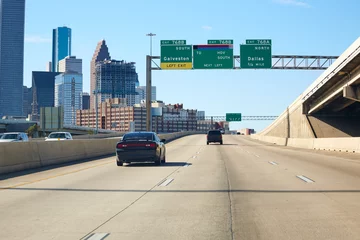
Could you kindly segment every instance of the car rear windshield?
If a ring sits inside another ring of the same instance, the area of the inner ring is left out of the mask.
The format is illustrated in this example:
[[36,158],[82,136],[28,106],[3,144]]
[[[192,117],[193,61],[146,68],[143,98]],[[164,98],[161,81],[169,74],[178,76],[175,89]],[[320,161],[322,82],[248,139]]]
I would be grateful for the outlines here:
[[212,135],[221,135],[221,132],[219,131],[209,131],[209,133],[207,134]]
[[152,141],[153,139],[153,134],[151,133],[132,133],[124,135],[123,140],[124,141]]
[[59,138],[63,139],[66,138],[65,133],[52,133],[54,134],[50,134],[48,138]]
[[5,139],[17,139],[18,138],[18,134],[5,134],[0,138]]

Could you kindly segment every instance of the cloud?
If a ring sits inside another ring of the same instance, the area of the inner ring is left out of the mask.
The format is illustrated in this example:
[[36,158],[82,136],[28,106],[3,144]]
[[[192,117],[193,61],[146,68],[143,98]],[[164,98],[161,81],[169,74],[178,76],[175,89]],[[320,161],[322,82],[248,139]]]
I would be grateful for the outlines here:
[[302,0],[272,0],[275,2],[281,4],[287,5],[291,5],[295,6],[302,7],[310,8],[311,6],[311,5]]
[[52,40],[49,38],[45,38],[40,36],[34,35],[29,35],[25,36],[25,42],[30,43],[50,43]]
[[212,27],[210,26],[204,25],[206,26],[202,26],[202,29],[210,31],[211,29],[212,31]]

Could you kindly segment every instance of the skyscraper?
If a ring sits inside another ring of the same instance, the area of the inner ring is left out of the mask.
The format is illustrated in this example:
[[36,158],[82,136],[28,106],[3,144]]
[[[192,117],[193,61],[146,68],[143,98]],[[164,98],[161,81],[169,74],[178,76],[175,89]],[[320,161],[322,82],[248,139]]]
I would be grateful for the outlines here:
[[23,76],[24,54],[24,30],[25,8],[25,0],[0,0],[0,118],[5,115],[12,116],[22,116],[23,104]]
[[32,120],[36,120],[35,121],[39,120],[40,108],[43,107],[54,107],[54,96],[55,76],[56,76],[60,74],[59,72],[47,72],[43,71],[41,72],[37,71],[33,71],[32,74],[32,91],[33,95],[32,112]]
[[[135,102],[136,104],[140,104],[142,100],[146,100],[146,86],[137,86],[136,89],[137,94],[135,100],[136,98]],[[152,86],[151,89],[151,100],[154,101],[156,100],[156,86]]]
[[32,89],[31,87],[29,88],[25,86],[23,86],[23,115],[27,117],[27,116],[31,114],[32,110],[31,103],[32,105],[33,99]]
[[97,89],[99,92],[98,99],[98,103],[103,102],[107,99],[118,98],[126,98],[127,104],[129,106],[133,106],[135,103],[136,94],[135,87],[138,82],[138,76],[134,62],[129,62],[113,60],[104,60],[106,61],[98,62],[96,64],[95,70]]
[[62,106],[64,110],[64,124],[71,125],[76,125],[76,111],[82,109],[82,95],[83,81],[81,73],[63,73],[55,77],[55,99],[54,104],[56,108]]
[[82,59],[78,59],[74,56],[68,56],[63,59],[59,61],[59,72],[73,72],[82,74]]
[[66,57],[71,55],[71,29],[66,27],[59,27],[55,29],[53,29],[53,37],[52,42],[53,40],[52,47],[52,72],[57,72],[59,71],[58,66],[59,61],[65,58]]
[[104,61],[105,59],[110,60],[111,58],[108,48],[106,44],[105,40],[100,40],[102,41],[98,42],[96,49],[93,55],[93,57],[91,61],[90,72],[90,109],[94,109],[94,100],[95,100],[94,96],[94,92],[96,88],[96,77],[95,73],[96,63],[100,61]]

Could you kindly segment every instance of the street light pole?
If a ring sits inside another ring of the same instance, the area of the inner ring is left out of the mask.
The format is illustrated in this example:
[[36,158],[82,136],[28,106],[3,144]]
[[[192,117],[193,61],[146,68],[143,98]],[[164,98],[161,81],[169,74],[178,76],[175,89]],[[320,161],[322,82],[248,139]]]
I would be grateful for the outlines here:
[[151,106],[151,95],[152,95],[151,91],[152,87],[151,76],[152,54],[152,37],[157,35],[153,33],[149,33],[145,35],[150,37],[150,55],[147,55],[146,58],[146,130],[148,131],[152,131],[152,124],[151,119],[152,121]]
[[152,56],[152,37],[157,35],[153,33],[149,33],[145,35],[150,37],[150,56]]

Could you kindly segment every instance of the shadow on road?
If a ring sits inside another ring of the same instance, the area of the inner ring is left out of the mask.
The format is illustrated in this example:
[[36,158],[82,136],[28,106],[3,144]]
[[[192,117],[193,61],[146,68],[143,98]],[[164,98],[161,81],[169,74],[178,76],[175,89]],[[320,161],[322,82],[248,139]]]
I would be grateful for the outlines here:
[[138,163],[124,164],[124,167],[180,167],[187,165],[191,165],[191,163],[183,162],[169,162],[163,163],[159,166],[158,165],[154,165],[154,163],[150,162],[148,163]]

